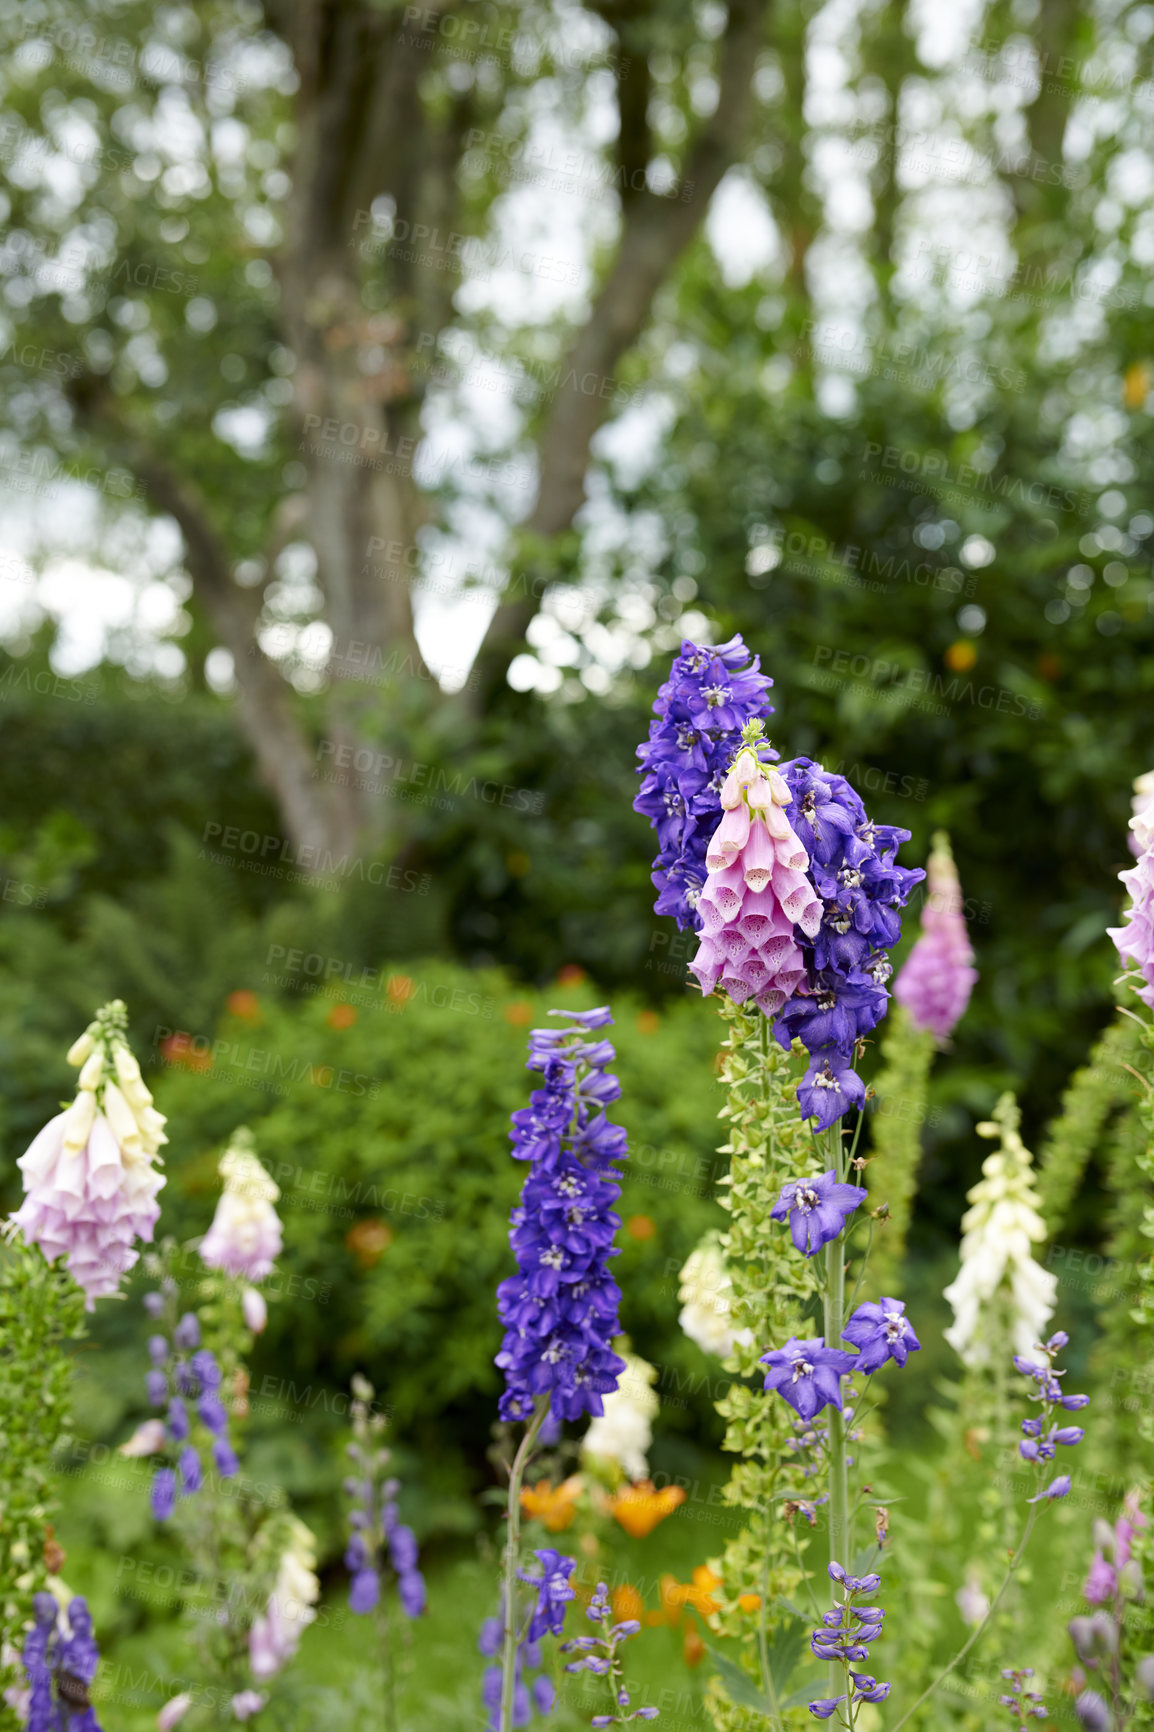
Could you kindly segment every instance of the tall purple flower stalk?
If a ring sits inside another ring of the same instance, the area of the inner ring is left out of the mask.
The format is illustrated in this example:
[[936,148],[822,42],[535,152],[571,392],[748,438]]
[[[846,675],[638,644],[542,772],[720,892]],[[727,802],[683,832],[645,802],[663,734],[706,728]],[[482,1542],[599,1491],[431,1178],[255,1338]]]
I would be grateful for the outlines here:
[[[188,1312],[177,1321],[171,1338],[159,1333],[149,1338],[149,1350],[152,1366],[146,1381],[151,1405],[166,1408],[164,1423],[166,1441],[177,1457],[178,1467],[162,1466],[156,1470],[152,1488],[152,1510],[158,1520],[165,1521],[173,1514],[177,1495],[195,1495],[203,1486],[203,1462],[193,1437],[193,1422],[198,1421],[210,1437],[213,1465],[222,1479],[235,1477],[239,1463],[228,1436],[228,1415],[220,1396],[222,1377],[214,1353],[200,1346],[200,1325],[195,1313]],[[155,1311],[162,1295],[148,1295],[149,1309]]]
[[609,1121],[604,1110],[621,1093],[618,1081],[607,1069],[615,1054],[610,1042],[587,1037],[613,1021],[607,1007],[583,1013],[555,1011],[549,1014],[569,1018],[569,1027],[531,1032],[528,1068],[543,1072],[544,1086],[532,1092],[530,1106],[513,1113],[514,1157],[531,1163],[519,1203],[512,1213],[510,1239],[519,1270],[498,1288],[499,1314],[507,1332],[495,1361],[507,1380],[499,1411],[505,1421],[529,1419],[546,1396],[557,1420],[574,1420],[583,1413],[601,1415],[603,1395],[614,1389],[625,1362],[610,1347],[618,1329],[620,1290],[607,1268],[619,1219],[612,1209],[620,1194],[614,1163],[626,1156],[625,1130]]
[[714,649],[684,641],[667,680],[659,689],[647,742],[637,748],[642,784],[633,808],[648,817],[657,833],[658,847],[652,878],[659,892],[655,911],[673,916],[681,930],[700,928],[697,905],[707,877],[706,852],[720,813],[720,790],[747,721],[774,713],[765,696],[773,680],[760,672],[759,657],[750,654],[739,635]]
[[385,1473],[391,1453],[375,1441],[385,1424],[385,1415],[372,1411],[375,1392],[372,1385],[359,1375],[353,1378],[352,1414],[354,1435],[347,1448],[354,1470],[343,1484],[350,1499],[350,1535],[344,1560],[352,1576],[349,1604],[355,1614],[364,1615],[373,1611],[381,1600],[382,1578],[390,1567],[396,1578],[398,1595],[406,1617],[417,1618],[425,1609],[425,1581],[419,1569],[418,1547],[412,1529],[400,1522],[397,1498],[401,1482]]
[[72,1598],[64,1615],[51,1593],[38,1592],[33,1599],[34,1625],[25,1638],[22,1657],[29,1688],[26,1728],[31,1732],[102,1732],[87,1695],[100,1659],[87,1604],[82,1596]]

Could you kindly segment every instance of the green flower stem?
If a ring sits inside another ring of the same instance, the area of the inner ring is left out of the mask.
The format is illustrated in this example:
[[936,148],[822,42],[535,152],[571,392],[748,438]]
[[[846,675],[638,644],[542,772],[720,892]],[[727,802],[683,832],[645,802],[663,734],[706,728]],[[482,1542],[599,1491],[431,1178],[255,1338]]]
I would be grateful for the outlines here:
[[[829,1559],[848,1567],[848,1489],[845,1421],[841,1409],[832,1405],[828,1409],[829,1471]],[[826,1245],[826,1289],[824,1299],[824,1328],[827,1347],[837,1345],[844,1322],[845,1276],[843,1240],[840,1235]],[[830,1694],[838,1694],[841,1668],[839,1662],[830,1662]]]
[[1031,1509],[1019,1544],[1009,1562],[1005,1576],[985,1616],[963,1646],[911,1707],[892,1728],[892,1732],[898,1732],[936,1691],[949,1675],[967,1656],[991,1622],[1007,1589],[1021,1562],[1037,1519],[1040,1505],[1034,1505]]
[[520,1549],[520,1497],[524,1473],[549,1406],[547,1398],[539,1398],[536,1409],[516,1454],[510,1473],[507,1508],[507,1530],[504,1577],[504,1636],[500,1732],[511,1732],[512,1722],[516,1654],[518,1635],[516,1624],[517,1568]]

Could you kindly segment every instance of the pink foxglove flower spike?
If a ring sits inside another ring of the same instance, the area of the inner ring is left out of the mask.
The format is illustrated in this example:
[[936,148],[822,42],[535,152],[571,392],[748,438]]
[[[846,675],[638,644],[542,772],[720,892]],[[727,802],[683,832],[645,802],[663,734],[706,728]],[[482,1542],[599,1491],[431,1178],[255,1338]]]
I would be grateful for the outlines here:
[[805,962],[794,935],[795,925],[812,938],[821,923],[821,907],[806,876],[809,857],[784,813],[793,796],[775,766],[760,761],[755,744],[747,744],[738,754],[721,789],[722,820],[709,845],[707,860],[709,874],[697,908],[702,921],[701,945],[690,969],[707,995],[718,986],[738,1005],[752,997],[766,1016],[774,1016],[806,978]]
[[[282,1247],[282,1227],[274,1206],[281,1192],[255,1153],[251,1131],[239,1127],[218,1167],[225,1186],[211,1225],[200,1246],[201,1260],[209,1267],[252,1283],[265,1279]],[[256,1329],[255,1321],[248,1326]]]
[[1125,964],[1141,976],[1142,985],[1132,982],[1137,996],[1149,1007],[1154,1008],[1154,827],[1154,807],[1139,812],[1131,819],[1130,828],[1137,844],[1138,860],[1137,865],[1117,875],[1129,892],[1130,902],[1123,914],[1125,925],[1107,930]]
[[155,1198],[166,1181],[153,1164],[164,1141],[165,1118],[156,1109],[126,1040],[127,1014],[122,1000],[105,1006],[69,1052],[68,1061],[80,1068],[78,1093],[72,1104],[42,1129],[18,1164],[24,1176],[25,1201],[10,1223],[51,1262],[59,1257],[86,1294],[86,1310],[93,1311],[96,1298],[116,1295],[121,1279],[137,1261],[136,1239],[151,1242],[160,1207]]
[[938,1042],[945,1042],[965,1011],[978,974],[973,965],[973,951],[967,935],[960,886],[947,834],[939,830],[934,836],[927,868],[927,894],[922,917],[922,931],[894,985],[894,996],[902,1004],[916,1030],[932,1032]]

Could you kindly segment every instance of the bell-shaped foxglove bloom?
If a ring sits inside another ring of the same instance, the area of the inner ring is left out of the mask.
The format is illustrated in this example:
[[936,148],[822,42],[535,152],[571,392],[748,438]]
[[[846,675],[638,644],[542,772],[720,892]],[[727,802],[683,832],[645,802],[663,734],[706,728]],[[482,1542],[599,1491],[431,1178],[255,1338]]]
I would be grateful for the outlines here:
[[581,1456],[612,1464],[634,1482],[645,1479],[648,1473],[647,1453],[651,1441],[653,1420],[658,1414],[660,1403],[654,1386],[658,1375],[655,1368],[637,1355],[624,1352],[624,1366],[615,1389],[603,1396],[603,1413],[592,1420],[581,1445]]
[[65,1612],[50,1592],[42,1591],[33,1596],[33,1625],[24,1642],[22,1658],[28,1684],[28,1702],[25,1723],[30,1732],[101,1732],[96,1713],[86,1697],[100,1659],[85,1598],[72,1597]]
[[805,965],[794,927],[811,936],[818,931],[822,909],[805,874],[809,859],[785,816],[791,793],[773,765],[761,761],[762,744],[755,740],[741,748],[722,786],[719,798],[724,815],[707,848],[709,875],[697,906],[701,921],[701,944],[690,967],[706,995],[719,986],[738,1005],[752,999],[765,1015],[774,1016],[805,979]]
[[254,1622],[249,1633],[249,1661],[253,1676],[262,1681],[275,1675],[295,1654],[305,1629],[316,1619],[316,1602],[319,1598],[320,1584],[315,1572],[316,1544],[313,1534],[297,1517],[289,1517],[287,1524],[287,1542],[281,1555],[272,1592],[264,1612]]
[[615,1388],[624,1363],[610,1345],[619,1331],[620,1290],[607,1269],[619,1220],[613,1208],[621,1192],[614,1163],[626,1156],[626,1132],[608,1120],[604,1109],[620,1094],[620,1085],[607,1069],[615,1054],[609,1041],[589,1037],[613,1021],[607,1008],[583,1013],[550,1012],[569,1019],[569,1027],[532,1031],[528,1067],[543,1072],[545,1086],[532,1092],[530,1106],[513,1113],[513,1155],[531,1163],[519,1205],[512,1211],[510,1239],[519,1271],[498,1287],[499,1316],[507,1331],[495,1362],[507,1379],[499,1411],[506,1422],[530,1418],[540,1398],[548,1397],[556,1419],[602,1414],[602,1397]]
[[647,741],[637,748],[642,785],[633,807],[649,818],[657,833],[658,849],[652,876],[659,893],[655,912],[672,915],[681,929],[698,929],[697,905],[707,877],[706,850],[718,820],[720,788],[747,722],[773,712],[764,695],[773,682],[759,671],[759,662],[737,635],[726,644],[710,649],[684,640],[667,681],[660,687]]
[[[172,1342],[163,1333],[152,1336],[148,1342],[152,1366],[146,1380],[151,1405],[166,1408],[159,1448],[167,1446],[177,1459],[177,1472],[169,1466],[159,1466],[153,1478],[152,1507],[155,1518],[163,1522],[172,1516],[178,1494],[191,1497],[201,1490],[203,1483],[203,1450],[208,1449],[215,1469],[220,1478],[233,1478],[240,1468],[228,1435],[228,1413],[220,1397],[221,1373],[213,1352],[199,1346],[202,1332],[195,1313],[183,1314],[172,1329]],[[194,1420],[204,1431],[193,1439]]]
[[769,1218],[779,1221],[788,1220],[792,1239],[796,1249],[804,1255],[813,1256],[827,1243],[838,1237],[848,1218],[865,1199],[868,1193],[863,1187],[839,1182],[834,1171],[830,1170],[820,1176],[786,1182]]
[[829,1404],[843,1409],[841,1378],[854,1370],[856,1356],[844,1350],[827,1346],[823,1336],[804,1341],[791,1337],[781,1349],[772,1349],[762,1356],[760,1362],[769,1366],[763,1386],[766,1391],[776,1391],[807,1421]]
[[992,1344],[1000,1341],[1001,1329],[998,1313],[1008,1322],[1014,1347],[1020,1353],[1027,1353],[1053,1313],[1058,1277],[1035,1262],[1031,1248],[1047,1237],[1033,1182],[1032,1159],[1018,1132],[1020,1114],[1011,1094],[1000,1098],[991,1121],[977,1124],[979,1136],[1000,1138],[1001,1148],[982,1163],[982,1178],[966,1195],[971,1206],[963,1216],[959,1274],[944,1295],[954,1310],[955,1320],[944,1336],[966,1364],[975,1367],[988,1363]]
[[255,1154],[251,1133],[243,1126],[237,1130],[218,1167],[224,1186],[211,1226],[200,1245],[200,1256],[205,1265],[252,1283],[268,1276],[282,1245],[282,1227],[274,1205],[281,1195],[278,1187]]
[[1128,845],[1131,853],[1139,858],[1148,845],[1154,828],[1154,770],[1142,773],[1134,779],[1132,786],[1132,815],[1129,825]]
[[936,832],[927,868],[927,893],[922,914],[922,930],[892,988],[896,999],[903,1005],[915,1030],[931,1032],[940,1043],[946,1041],[966,1009],[978,974],[973,966],[973,951],[967,935],[960,884],[946,832]]
[[704,1351],[723,1359],[730,1355],[739,1341],[747,1345],[751,1337],[748,1330],[733,1331],[731,1315],[733,1287],[717,1235],[712,1233],[706,1236],[690,1255],[680,1272],[678,1297],[682,1307],[679,1317],[679,1324],[684,1333]]
[[155,1197],[166,1181],[153,1164],[164,1141],[164,1119],[156,1110],[126,1040],[127,1014],[121,1000],[104,1007],[67,1055],[70,1063],[80,1066],[77,1095],[69,1107],[47,1123],[17,1163],[23,1175],[25,1200],[12,1219],[28,1244],[36,1244],[49,1262],[63,1256],[68,1271],[86,1293],[86,1310],[93,1311],[95,1299],[116,1294],[122,1278],[137,1262],[136,1240],[150,1242],[160,1209]]
[[860,1350],[854,1369],[865,1374],[872,1374],[891,1358],[899,1367],[904,1367],[909,1353],[920,1350],[921,1345],[905,1315],[905,1302],[883,1297],[879,1302],[864,1302],[856,1309],[843,1330],[842,1337]]
[[1138,859],[1135,867],[1118,874],[1131,899],[1123,915],[1125,925],[1107,930],[1125,964],[1140,976],[1143,984],[1134,986],[1137,996],[1147,1005],[1154,1008],[1154,807],[1146,804],[1139,808],[1136,800],[1136,814],[1130,826]]

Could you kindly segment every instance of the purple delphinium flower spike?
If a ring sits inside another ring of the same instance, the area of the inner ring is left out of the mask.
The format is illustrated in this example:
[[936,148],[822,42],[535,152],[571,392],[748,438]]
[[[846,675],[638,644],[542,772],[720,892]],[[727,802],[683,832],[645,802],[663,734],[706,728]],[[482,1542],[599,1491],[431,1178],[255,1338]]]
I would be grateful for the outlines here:
[[759,672],[759,661],[737,636],[717,648],[699,647],[686,639],[655,702],[648,740],[637,748],[642,784],[633,808],[648,817],[657,833],[658,849],[651,878],[659,893],[655,912],[672,915],[682,930],[699,928],[698,901],[707,879],[706,850],[720,814],[719,790],[747,721],[774,713],[765,696],[773,681]]
[[[1080,1409],[1089,1404],[1089,1397],[1081,1394],[1064,1395],[1060,1380],[1066,1372],[1055,1367],[1054,1360],[1068,1341],[1067,1333],[1060,1331],[1036,1349],[1042,1357],[1037,1362],[1022,1355],[1013,1355],[1014,1368],[1032,1381],[1035,1387],[1032,1398],[1041,1404],[1039,1414],[1023,1421],[1021,1427],[1025,1439],[1018,1447],[1022,1458],[1039,1469],[1055,1455],[1057,1446],[1073,1447],[1083,1440],[1085,1430],[1079,1426],[1060,1426],[1053,1422],[1058,1409],[1067,1411]],[[1062,1474],[1042,1490],[1039,1480],[1037,1494],[1026,1501],[1032,1504],[1056,1500],[1067,1496],[1071,1488],[1071,1476]]]
[[557,1636],[562,1631],[566,1606],[574,1597],[575,1591],[569,1582],[575,1567],[575,1561],[552,1548],[543,1548],[534,1553],[541,1567],[540,1576],[523,1570],[518,1571],[520,1579],[538,1588],[538,1602],[531,1618],[527,1633],[527,1641],[534,1642],[547,1632]]
[[[202,1454],[192,1439],[192,1411],[207,1435],[199,1441],[209,1445],[216,1473],[222,1478],[234,1478],[240,1466],[228,1436],[228,1414],[219,1393],[223,1375],[212,1351],[197,1346],[201,1338],[199,1321],[194,1313],[187,1313],[173,1326],[171,1347],[166,1335],[154,1335],[148,1343],[153,1365],[146,1378],[150,1402],[155,1406],[167,1405],[164,1425],[165,1441],[178,1456],[178,1475],[169,1467],[158,1467],[152,1487],[152,1509],[156,1520],[168,1520],[174,1511],[176,1495],[194,1496],[203,1486]],[[165,1294],[147,1296],[160,1299],[160,1313],[165,1309]],[[156,1316],[158,1307],[148,1308]]]
[[843,1397],[840,1380],[856,1366],[857,1356],[841,1349],[827,1347],[823,1336],[807,1341],[790,1338],[782,1348],[768,1351],[759,1361],[769,1366],[763,1386],[766,1391],[775,1390],[807,1421],[829,1404],[843,1409]]
[[568,1028],[535,1030],[530,1035],[528,1068],[543,1071],[544,1086],[532,1092],[529,1106],[512,1114],[514,1157],[531,1163],[519,1203],[512,1212],[510,1239],[519,1270],[498,1287],[498,1310],[507,1333],[495,1361],[507,1380],[499,1411],[506,1422],[530,1418],[540,1397],[549,1396],[554,1417],[564,1421],[602,1413],[602,1396],[614,1389],[625,1363],[610,1346],[618,1332],[619,1289],[607,1266],[617,1250],[612,1241],[619,1221],[613,1207],[621,1192],[614,1163],[626,1156],[625,1130],[609,1122],[604,1110],[620,1093],[619,1083],[607,1068],[615,1054],[610,1042],[585,1037],[611,1021],[607,1009],[572,1019]]
[[25,1639],[22,1658],[30,1690],[25,1724],[30,1732],[55,1732],[66,1727],[72,1732],[102,1732],[93,1706],[78,1707],[77,1686],[86,1690],[92,1684],[100,1658],[87,1603],[82,1596],[73,1597],[64,1613],[50,1592],[39,1592],[33,1598],[34,1626]]
[[854,1369],[871,1375],[890,1358],[903,1368],[910,1352],[920,1350],[921,1345],[904,1314],[905,1302],[883,1297],[880,1301],[862,1303],[850,1318],[842,1332],[842,1337],[859,1349],[859,1356]]
[[807,875],[822,911],[816,930],[798,926],[794,934],[805,961],[805,978],[777,1016],[773,1032],[785,1048],[798,1037],[811,1055],[811,1064],[798,1095],[803,1117],[818,1117],[819,1128],[827,1128],[852,1105],[861,1106],[865,1091],[851,1068],[858,1040],[876,1026],[886,1012],[889,995],[885,985],[892,970],[886,953],[900,938],[900,909],[925,873],[896,865],[897,845],[909,837],[909,831],[871,823],[856,792],[844,777],[829,772],[806,756],[782,765],[779,771],[792,796],[784,814],[809,860]]
[[778,1201],[771,1210],[771,1219],[782,1222],[788,1218],[792,1240],[797,1250],[807,1256],[813,1256],[827,1243],[839,1235],[847,1219],[865,1199],[868,1193],[863,1187],[838,1182],[835,1172],[831,1170],[818,1177],[785,1183]]
[[375,1389],[359,1372],[353,1377],[350,1407],[353,1436],[346,1448],[356,1470],[344,1483],[351,1502],[349,1517],[351,1532],[343,1559],[351,1575],[349,1606],[355,1614],[366,1615],[377,1607],[392,1572],[405,1616],[416,1619],[425,1609],[425,1581],[419,1569],[418,1544],[412,1529],[400,1523],[396,1495],[400,1488],[398,1479],[386,1476],[391,1452],[376,1441],[387,1423],[384,1415],[374,1410]]
[[881,1607],[856,1604],[857,1598],[864,1594],[872,1595],[881,1585],[879,1575],[873,1574],[858,1578],[848,1574],[842,1565],[832,1561],[827,1567],[830,1577],[843,1591],[831,1611],[823,1614],[821,1627],[811,1634],[810,1649],[818,1660],[843,1666],[847,1690],[837,1698],[821,1698],[809,1703],[809,1711],[817,1719],[830,1719],[841,1702],[881,1702],[890,1694],[891,1684],[881,1683],[871,1674],[853,1669],[869,1658],[869,1645],[881,1636],[885,1613]]
[[967,1007],[977,974],[973,966],[973,951],[967,935],[960,885],[946,832],[936,832],[927,868],[927,894],[922,913],[922,930],[893,986],[894,996],[903,1005],[915,1029],[932,1032],[938,1042],[946,1041]]
[[1010,1693],[999,1695],[999,1703],[1014,1714],[1016,1724],[1023,1727],[1030,1718],[1044,1719],[1048,1717],[1040,1693],[1024,1689],[1026,1682],[1034,1676],[1033,1668],[1003,1669],[1000,1676],[1010,1684]]

